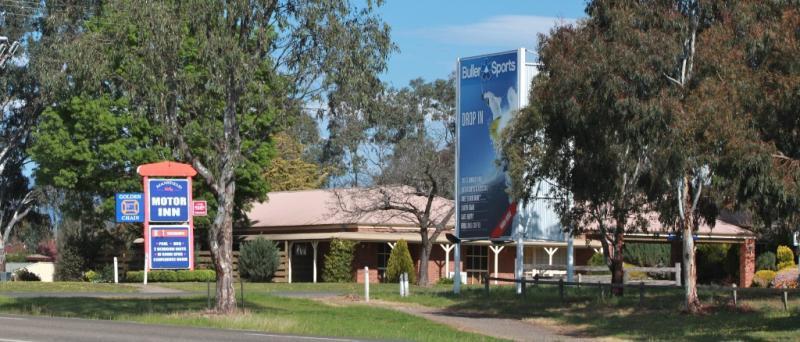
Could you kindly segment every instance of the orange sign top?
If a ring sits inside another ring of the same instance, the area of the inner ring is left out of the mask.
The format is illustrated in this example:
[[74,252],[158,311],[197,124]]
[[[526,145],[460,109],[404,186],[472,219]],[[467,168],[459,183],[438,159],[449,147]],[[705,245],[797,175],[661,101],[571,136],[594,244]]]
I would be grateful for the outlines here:
[[140,165],[137,169],[139,175],[148,177],[155,176],[187,177],[193,177],[198,173],[191,165],[169,161],[163,161],[161,162]]

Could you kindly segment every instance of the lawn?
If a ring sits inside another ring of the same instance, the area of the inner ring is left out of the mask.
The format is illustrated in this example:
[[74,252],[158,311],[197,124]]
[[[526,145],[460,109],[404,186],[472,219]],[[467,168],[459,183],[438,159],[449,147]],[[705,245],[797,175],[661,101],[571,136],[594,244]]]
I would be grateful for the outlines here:
[[75,292],[102,292],[125,293],[137,292],[136,288],[130,285],[124,284],[95,283],[85,282],[0,282],[0,295],[5,292],[62,292],[66,293]]
[[246,312],[228,316],[213,315],[206,312],[206,297],[149,299],[53,298],[4,298],[0,293],[0,312],[8,313],[118,320],[151,323],[252,330],[269,332],[376,339],[427,341],[492,341],[496,339],[479,335],[461,332],[446,326],[421,318],[392,310],[358,304],[348,305],[328,305],[313,300],[278,297],[265,293],[246,294]]
[[[710,308],[704,315],[692,316],[681,313],[683,294],[681,290],[672,288],[651,290],[647,289],[643,306],[639,307],[639,290],[628,289],[622,298],[602,298],[598,288],[567,288],[565,302],[560,301],[557,286],[530,287],[526,297],[520,298],[510,286],[493,286],[490,295],[486,295],[482,287],[465,287],[460,295],[454,295],[450,286],[435,286],[427,288],[412,286],[410,297],[400,298],[397,284],[371,284],[371,299],[422,305],[457,311],[520,319],[551,326],[556,330],[584,337],[614,337],[624,339],[691,340],[706,341],[729,340],[795,340],[800,334],[800,294],[792,293],[789,297],[789,311],[784,310],[779,296],[766,291],[739,292],[740,306],[734,309],[730,304],[730,293],[700,290],[700,298]],[[255,284],[245,283],[245,293],[303,292],[333,292],[355,296],[363,296],[363,285],[351,284]],[[177,287],[189,290],[205,290],[207,284],[159,284],[163,286]]]

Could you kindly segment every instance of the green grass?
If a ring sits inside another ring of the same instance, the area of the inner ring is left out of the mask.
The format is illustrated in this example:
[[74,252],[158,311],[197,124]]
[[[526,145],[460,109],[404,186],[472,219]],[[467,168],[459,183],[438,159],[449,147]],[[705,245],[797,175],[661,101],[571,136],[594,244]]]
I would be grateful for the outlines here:
[[[562,330],[566,327],[574,334],[584,337],[614,337],[624,339],[689,340],[706,341],[729,340],[793,340],[800,336],[800,294],[790,294],[789,311],[784,311],[780,297],[767,291],[739,292],[740,306],[734,309],[729,305],[730,293],[700,290],[701,301],[710,308],[705,315],[692,316],[681,313],[683,294],[682,290],[671,288],[646,290],[644,306],[639,307],[639,294],[637,289],[627,289],[625,296],[618,298],[601,298],[598,288],[567,288],[565,301],[561,303],[556,286],[541,286],[529,289],[526,298],[517,297],[512,286],[493,286],[489,296],[485,294],[482,287],[465,286],[460,295],[453,295],[451,285],[424,288],[412,286],[410,297],[400,298],[397,284],[372,284],[370,288],[373,299],[442,308],[456,311],[486,314],[492,316],[528,320],[541,324],[550,325]],[[249,293],[293,292],[333,292],[359,296],[363,294],[363,284],[257,284],[245,283],[245,291]],[[197,291],[206,289],[206,284],[159,284],[165,286]]]
[[137,292],[136,288],[132,286],[124,284],[94,283],[86,282],[0,282],[0,295],[5,292],[102,292],[125,293]]
[[253,293],[246,296],[247,313],[228,316],[219,316],[206,313],[206,297],[157,299],[41,298],[0,298],[0,312],[10,313],[132,321],[137,322],[253,330],[269,332],[380,339],[426,341],[491,341],[495,339],[479,335],[461,332],[451,328],[425,319],[391,310],[357,304],[338,306],[327,305],[313,300],[288,298]]

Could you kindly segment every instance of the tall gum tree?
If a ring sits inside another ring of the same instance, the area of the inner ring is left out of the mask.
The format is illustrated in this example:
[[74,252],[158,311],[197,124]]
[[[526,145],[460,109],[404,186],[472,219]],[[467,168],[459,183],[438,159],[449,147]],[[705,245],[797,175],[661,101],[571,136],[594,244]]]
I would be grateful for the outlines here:
[[[592,1],[587,6],[588,18],[575,24],[555,28],[546,36],[540,36],[538,50],[540,73],[533,81],[529,106],[518,115],[510,129],[504,135],[506,156],[510,161],[515,197],[528,200],[540,197],[554,199],[554,208],[573,233],[583,232],[599,239],[614,285],[624,281],[623,250],[625,232],[647,230],[647,217],[652,209],[649,205],[645,183],[657,146],[667,131],[669,121],[663,110],[662,97],[670,83],[662,76],[673,69],[674,54],[679,54],[681,46],[674,33],[681,25],[680,15],[674,10],[670,1]],[[552,183],[547,194],[540,191],[543,182]],[[621,296],[624,288],[616,287],[614,293]]]
[[232,261],[232,231],[235,218],[251,201],[265,199],[269,185],[263,177],[273,152],[270,138],[281,126],[281,117],[297,115],[304,101],[326,99],[334,105],[345,103],[355,106],[372,97],[363,93],[380,90],[376,75],[385,69],[385,60],[393,48],[388,35],[390,30],[374,12],[379,2],[368,1],[358,8],[345,1],[177,1],[151,2],[126,0],[102,3],[80,29],[67,36],[57,55],[61,78],[52,82],[66,93],[108,94],[129,99],[129,109],[164,127],[164,144],[172,148],[169,158],[190,162],[215,199],[217,207],[209,229],[209,243],[217,275],[216,312],[230,313],[235,310]]

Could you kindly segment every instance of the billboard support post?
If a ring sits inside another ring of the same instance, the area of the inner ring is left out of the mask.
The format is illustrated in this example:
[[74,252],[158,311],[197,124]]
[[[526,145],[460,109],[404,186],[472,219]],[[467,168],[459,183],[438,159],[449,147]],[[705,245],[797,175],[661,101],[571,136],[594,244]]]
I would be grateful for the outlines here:
[[143,282],[146,286],[148,280],[150,248],[149,241],[150,241],[149,230],[150,212],[149,208],[150,204],[149,195],[149,189],[147,185],[149,180],[149,176],[144,176],[143,179],[144,203],[144,221],[143,225],[144,233],[143,231],[144,243],[144,263],[143,267],[144,269]]

